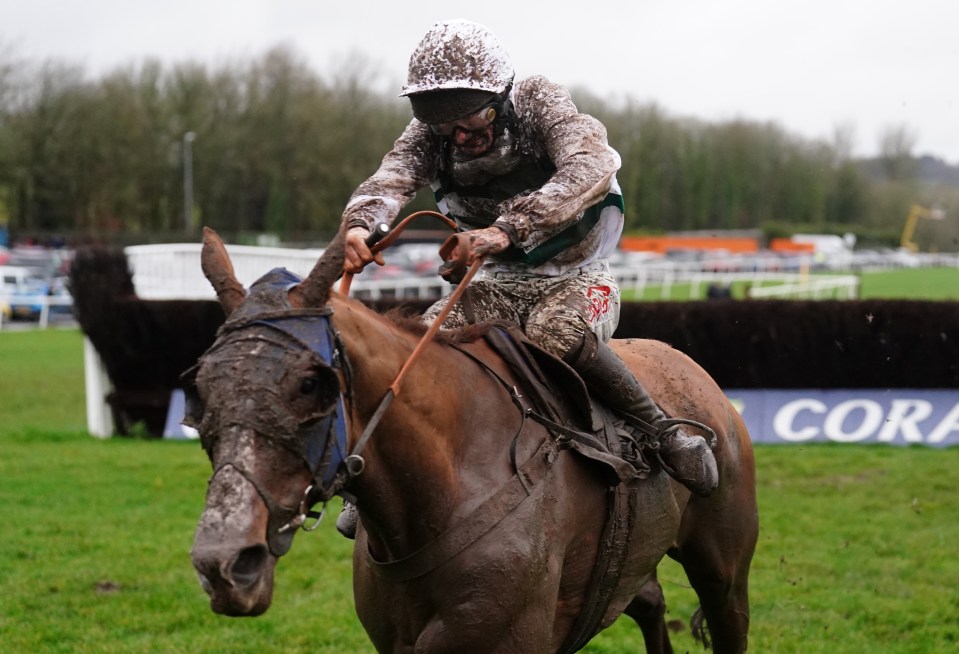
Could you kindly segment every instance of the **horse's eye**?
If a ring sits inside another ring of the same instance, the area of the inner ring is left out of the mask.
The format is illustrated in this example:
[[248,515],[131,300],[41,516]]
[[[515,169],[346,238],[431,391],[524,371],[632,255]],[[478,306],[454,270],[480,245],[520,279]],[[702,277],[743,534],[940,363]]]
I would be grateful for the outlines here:
[[309,377],[302,380],[300,387],[300,393],[306,395],[310,395],[316,392],[319,385],[319,380],[315,377]]

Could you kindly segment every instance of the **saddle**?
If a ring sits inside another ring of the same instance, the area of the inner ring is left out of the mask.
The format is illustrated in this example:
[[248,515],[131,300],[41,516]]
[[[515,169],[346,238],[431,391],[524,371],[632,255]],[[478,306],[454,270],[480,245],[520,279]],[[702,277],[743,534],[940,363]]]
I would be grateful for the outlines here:
[[596,398],[590,395],[585,384],[575,370],[559,358],[530,341],[515,322],[495,322],[483,337],[523,383],[523,390],[531,406],[527,408],[527,415],[544,426],[555,435],[560,446],[601,465],[610,483],[615,484],[646,478],[650,469],[644,440],[635,436],[633,430],[627,429],[624,421],[615,415]]

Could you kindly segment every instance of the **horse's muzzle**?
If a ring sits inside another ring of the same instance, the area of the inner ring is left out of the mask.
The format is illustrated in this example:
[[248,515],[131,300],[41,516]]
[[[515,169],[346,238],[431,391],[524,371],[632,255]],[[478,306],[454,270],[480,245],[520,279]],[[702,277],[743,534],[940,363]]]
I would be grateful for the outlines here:
[[258,616],[268,609],[272,601],[273,581],[276,559],[268,551],[265,545],[261,544],[241,549],[232,555],[224,557],[219,548],[208,548],[196,545],[190,555],[201,585],[210,598],[211,609],[216,613],[232,616]]
[[191,554],[191,560],[199,576],[201,585],[210,597],[211,607],[214,612],[233,616],[250,616],[262,614],[271,605],[274,573],[277,559],[270,551],[265,539],[268,519],[268,513],[255,488],[241,475],[231,468],[226,468],[215,474],[208,489],[207,506],[198,524]]

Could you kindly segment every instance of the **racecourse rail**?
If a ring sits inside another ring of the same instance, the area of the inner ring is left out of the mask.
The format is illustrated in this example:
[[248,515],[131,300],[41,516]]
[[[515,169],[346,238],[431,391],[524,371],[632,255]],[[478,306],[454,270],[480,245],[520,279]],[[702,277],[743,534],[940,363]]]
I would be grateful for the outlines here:
[[[771,260],[767,266],[748,271],[713,271],[708,268],[716,262],[676,262],[667,260],[628,265],[612,265],[611,269],[622,289],[641,295],[647,288],[658,288],[661,299],[670,299],[677,284],[691,284],[691,297],[700,297],[701,289],[711,284],[745,283],[756,297],[836,298],[856,298],[858,293],[858,278],[854,275],[812,275],[807,272],[786,272],[776,268],[782,265]],[[212,289],[202,273],[199,262],[200,246],[196,244],[134,246],[125,248],[137,294],[143,299],[216,299]],[[246,246],[231,246],[230,252],[238,278],[246,287],[273,267],[283,267],[300,276],[306,276],[321,253],[321,249],[298,249]],[[411,275],[377,279],[375,266],[370,266],[368,272],[354,278],[351,287],[352,295],[374,299],[389,297],[422,299],[442,296],[450,291],[450,285],[437,275],[421,276]],[[959,260],[954,256],[949,265],[959,265]],[[388,250],[385,254],[388,264],[391,256]]]
[[[713,284],[744,283],[750,298],[853,299],[858,297],[859,279],[852,271],[877,270],[898,267],[959,267],[959,255],[912,254],[908,260],[902,259],[902,253],[891,253],[887,256],[858,260],[853,252],[847,259],[818,261],[813,256],[792,258],[786,271],[783,259],[776,257],[745,259],[734,256],[708,258],[698,261],[651,260],[637,263],[612,263],[611,271],[622,289],[639,297],[648,289],[662,299],[671,299],[677,285],[690,285],[689,298],[704,298],[704,289]],[[144,299],[215,299],[215,294],[200,270],[200,244],[137,245],[125,248],[138,296]],[[231,246],[229,250],[238,279],[247,287],[264,273],[275,267],[284,267],[297,275],[306,276],[323,250],[249,246]],[[351,295],[373,299],[387,297],[419,299],[439,297],[450,292],[451,286],[438,275],[419,276],[412,274],[381,279],[376,277],[376,265],[352,280]],[[389,250],[384,253],[387,263],[391,261]]]
[[[902,267],[959,267],[959,254],[910,254],[906,260],[899,251],[867,259],[851,252],[840,259],[818,261],[813,257],[794,257],[786,263],[778,257],[745,259],[732,255],[692,261],[657,259],[635,262],[614,260],[611,270],[621,289],[637,298],[654,299],[688,299],[675,297],[678,286],[689,287],[688,298],[705,298],[705,290],[714,285],[728,287],[732,284],[741,284],[749,298],[778,299],[856,299],[859,291],[859,277],[854,272]],[[200,268],[200,243],[129,246],[125,249],[137,295],[142,299],[178,299],[215,300],[215,295]],[[271,268],[283,267],[300,276],[306,276],[324,250],[236,245],[229,248],[238,279],[247,287]],[[450,292],[452,287],[438,275],[401,275],[377,279],[376,265],[352,281],[351,295],[376,300],[384,297],[418,299],[438,298]],[[48,327],[52,307],[70,307],[73,299],[67,295],[9,296],[0,291],[0,308],[6,307],[15,299],[18,304],[31,303],[41,307],[37,320],[41,328]],[[4,323],[4,312],[0,310],[0,330]],[[388,250],[385,254],[388,264],[391,256]]]

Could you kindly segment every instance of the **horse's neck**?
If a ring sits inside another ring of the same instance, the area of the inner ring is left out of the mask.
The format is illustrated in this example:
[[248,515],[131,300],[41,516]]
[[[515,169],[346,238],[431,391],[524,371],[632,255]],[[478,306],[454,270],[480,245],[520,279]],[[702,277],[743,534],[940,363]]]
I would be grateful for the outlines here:
[[375,410],[415,348],[418,341],[417,336],[404,330],[389,320],[358,302],[342,299],[334,304],[334,324],[343,342],[353,375],[353,390],[355,409],[365,416]]
[[[384,556],[399,556],[423,544],[426,534],[443,524],[451,512],[455,497],[457,449],[463,435],[454,426],[456,420],[457,388],[444,389],[450,394],[437,395],[435,383],[440,346],[436,345],[426,348],[405,375],[396,395],[361,453],[366,463],[364,472],[352,482],[348,490],[355,495],[373,544],[379,543]],[[353,396],[351,449],[370,420],[418,342],[418,337],[355,302],[345,301],[334,306],[334,319],[352,369]]]

